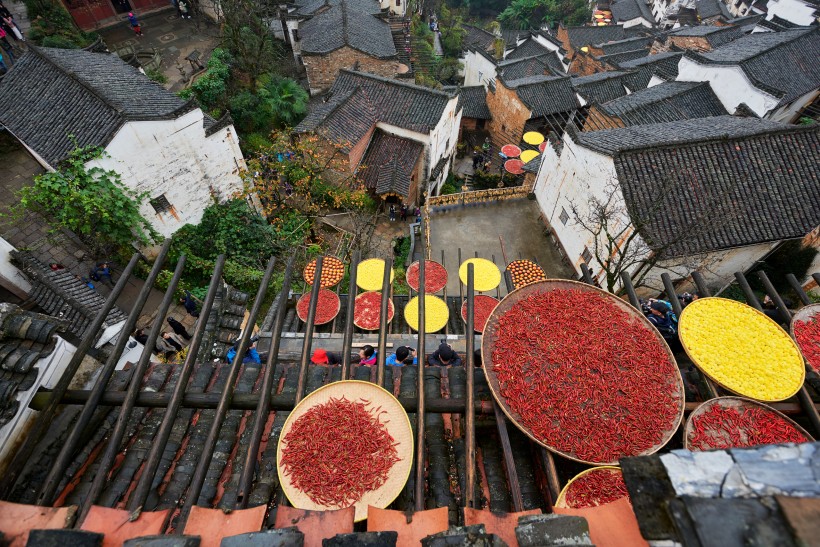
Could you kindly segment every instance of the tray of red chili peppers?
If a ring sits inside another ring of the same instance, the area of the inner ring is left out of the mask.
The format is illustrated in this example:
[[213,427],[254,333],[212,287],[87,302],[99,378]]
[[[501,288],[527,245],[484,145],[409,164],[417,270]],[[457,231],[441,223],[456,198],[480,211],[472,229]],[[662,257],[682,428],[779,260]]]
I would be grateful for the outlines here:
[[[381,299],[382,293],[377,291],[370,291],[359,294],[355,299],[354,308],[354,316],[353,321],[354,325],[364,330],[376,330],[380,328],[381,308]],[[394,307],[392,299],[388,298],[388,308],[387,321],[389,325],[394,316]]]
[[[440,291],[446,286],[448,279],[448,275],[446,270],[443,265],[435,261],[429,260],[425,260],[425,290],[426,294],[432,294]],[[408,268],[406,274],[406,280],[408,285],[414,290],[418,292],[419,288],[419,261],[414,261]]]
[[[491,296],[478,294],[474,298],[474,329],[476,332],[483,333],[488,319],[492,311],[498,305],[499,300]],[[461,316],[466,325],[467,319],[467,302],[465,297],[461,307]]]
[[384,508],[394,501],[405,486],[412,465],[413,435],[407,414],[392,394],[370,382],[348,380],[329,384],[313,392],[300,402],[288,417],[282,429],[277,450],[277,466],[280,483],[286,496],[295,508],[310,510],[328,510],[355,506],[355,521],[366,520],[368,505]]
[[[340,309],[340,300],[337,294],[327,289],[320,289],[319,291],[314,321],[314,325],[321,325],[332,321],[336,316]],[[310,297],[310,291],[300,297],[296,306],[297,316],[304,322],[306,322],[309,309]]]
[[778,411],[762,403],[741,397],[727,396],[709,400],[700,405],[690,415],[684,427],[684,447],[692,451],[750,447],[762,445],[785,443],[800,443],[813,441],[811,435],[793,421]]
[[640,312],[612,294],[579,282],[560,280],[550,280],[534,283],[513,291],[502,300],[492,313],[485,328],[482,342],[483,366],[494,397],[508,417],[528,436],[551,451],[573,460],[594,465],[616,464],[621,457],[653,454],[668,442],[682,420],[685,402],[682,378],[672,354],[660,335]]
[[554,506],[561,508],[583,508],[600,506],[628,496],[628,494],[620,467],[614,466],[600,466],[585,470],[574,477],[567,483],[560,493]]
[[804,358],[809,365],[816,373],[820,374],[820,304],[812,304],[802,308],[796,312],[792,319],[791,326],[791,333],[797,344]]

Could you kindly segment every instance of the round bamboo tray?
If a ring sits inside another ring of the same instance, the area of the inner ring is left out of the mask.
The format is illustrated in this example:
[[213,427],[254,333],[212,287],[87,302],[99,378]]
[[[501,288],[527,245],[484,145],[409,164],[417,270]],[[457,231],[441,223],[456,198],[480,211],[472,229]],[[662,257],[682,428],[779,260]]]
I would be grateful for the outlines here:
[[370,408],[379,408],[387,413],[381,420],[394,440],[399,459],[390,470],[386,482],[376,490],[367,492],[354,504],[355,510],[354,520],[358,522],[366,519],[369,505],[380,508],[385,508],[393,502],[403,489],[409,477],[413,459],[413,435],[409,418],[401,405],[393,395],[373,383],[354,380],[333,382],[318,389],[303,399],[289,415],[282,429],[277,447],[277,468],[280,484],[287,498],[294,508],[309,510],[327,510],[339,508],[320,505],[314,502],[303,492],[295,488],[289,476],[284,473],[281,458],[283,447],[294,422],[314,406],[326,403],[332,398],[338,399],[344,397],[351,401],[362,399],[370,401]]
[[[382,289],[385,264],[384,260],[376,258],[371,258],[363,261],[358,264],[357,271],[357,278],[356,283],[358,287],[365,291],[379,291]],[[390,276],[390,282],[393,283],[395,276],[395,271],[391,267]]]
[[[377,330],[380,328],[381,310],[381,292],[375,291],[370,291],[359,294],[355,299],[354,306],[354,318],[353,322],[355,326],[364,330]],[[375,324],[363,323],[360,315],[361,311],[361,307],[365,305],[365,301],[372,299],[375,301],[369,305],[376,307],[376,315],[378,319]],[[392,299],[388,298],[388,316],[387,320],[388,324],[393,320],[395,309]]]
[[[584,460],[554,447],[533,435],[531,431],[520,422],[520,416],[510,408],[506,400],[501,396],[499,382],[492,365],[492,357],[496,343],[499,318],[516,304],[534,293],[560,289],[568,289],[596,293],[608,299],[613,304],[649,329],[662,345],[670,362],[676,364],[673,354],[659,333],[643,315],[628,303],[613,295],[596,287],[581,282],[552,279],[527,285],[508,294],[499,304],[491,314],[484,331],[482,341],[483,368],[493,396],[507,417],[524,433],[534,441],[552,452],[574,461],[590,465],[608,465],[617,464],[617,461],[598,462]],[[634,455],[652,455],[666,445],[678,428],[683,418],[685,399],[683,380],[676,366],[676,371],[668,380],[677,386],[678,398],[677,418],[663,433],[662,440],[650,448]]]
[[[340,311],[340,300],[337,294],[327,289],[320,289],[319,299],[331,299],[335,304],[335,311],[329,319],[322,320],[317,316],[314,321],[314,325],[320,325],[325,324],[333,320]],[[303,322],[307,322],[307,311],[309,308],[310,292],[307,292],[300,297],[296,307],[297,315]],[[317,312],[319,303],[317,301]]]
[[[514,288],[520,288],[526,285],[534,282],[547,280],[546,272],[540,266],[534,262],[524,259],[519,259],[511,262],[505,270],[509,272]],[[536,278],[530,281],[524,281],[523,274],[518,272],[518,267],[525,267],[530,269]]]
[[[344,278],[344,263],[338,258],[331,256],[325,256],[323,259],[323,268],[320,283],[320,288],[328,288],[336,285]],[[315,270],[317,259],[313,259],[303,270],[303,278],[308,285],[312,285],[314,274],[308,272],[312,268]],[[331,274],[331,268],[333,271]]]
[[[425,284],[427,287],[426,294],[431,294],[441,291],[447,285],[448,277],[447,271],[443,265],[438,262],[430,260],[425,260]],[[418,273],[415,274],[415,281],[411,283],[411,272],[417,272],[419,267],[419,261],[415,261],[407,268],[406,277],[407,284],[415,291],[419,292]],[[441,277],[438,283],[430,287],[430,275],[432,271],[436,271]]]
[[[475,295],[474,315],[479,302],[483,300],[486,304],[492,302],[492,306],[498,306],[499,300],[491,296],[478,294],[480,295]],[[461,307],[460,315],[465,324],[467,324],[467,301],[465,299]],[[474,322],[474,328],[475,332],[483,333],[487,321],[480,325],[476,319]],[[489,313],[486,319],[489,320]]]
[[[737,395],[765,402],[775,402],[785,400],[795,395],[803,385],[805,380],[805,366],[799,348],[793,339],[789,339],[796,353],[801,357],[800,370],[801,379],[788,395],[771,398],[752,397],[749,393],[745,393],[737,386],[732,386],[716,378],[713,373],[695,356],[691,343],[683,333],[687,322],[687,318],[692,316],[692,310],[706,301],[720,301],[728,305],[742,306],[751,311],[772,328],[782,331],[780,326],[762,312],[750,306],[733,300],[716,297],[709,297],[696,300],[685,308],[679,320],[679,336],[681,344],[690,360],[697,366],[700,371],[717,385]],[[741,370],[740,363],[736,366]],[[788,336],[787,332],[782,334]]]
[[791,336],[795,341],[806,362],[816,373],[820,374],[820,363],[816,366],[805,358],[805,354],[800,344],[795,337],[794,328],[796,322],[807,322],[809,321],[820,313],[820,303],[816,303],[805,306],[796,312],[792,319],[789,332]]
[[464,261],[459,268],[459,277],[466,290],[467,282],[467,265],[471,263],[474,265],[474,289],[479,292],[486,292],[495,289],[501,283],[501,273],[497,266],[490,260],[482,258],[471,258]]
[[[425,333],[433,333],[439,331],[445,327],[449,318],[449,309],[445,301],[441,298],[431,295],[425,295]],[[408,302],[404,309],[405,322],[415,331],[419,331],[419,296],[414,296]],[[414,322],[410,317],[414,313],[416,317]],[[434,306],[438,310],[433,310]]]
[[583,471],[568,481],[559,494],[554,506],[560,508],[569,508],[566,502],[566,495],[571,486],[578,480],[590,474],[603,472],[622,474],[620,467],[616,466],[597,466]]
[[684,428],[684,446],[687,450],[694,451],[700,451],[700,449],[691,447],[691,439],[695,433],[694,428],[693,420],[706,412],[716,405],[719,405],[725,408],[744,409],[759,407],[775,415],[784,420],[804,436],[808,442],[814,442],[813,437],[803,428],[782,413],[764,404],[754,400],[742,397],[730,396],[725,396],[708,400],[697,407],[690,415],[686,421]]

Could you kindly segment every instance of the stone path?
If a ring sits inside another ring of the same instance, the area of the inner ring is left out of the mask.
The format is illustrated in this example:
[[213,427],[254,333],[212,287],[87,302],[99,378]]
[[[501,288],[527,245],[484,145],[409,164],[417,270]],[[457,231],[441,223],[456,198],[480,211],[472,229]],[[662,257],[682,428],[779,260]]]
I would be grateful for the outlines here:
[[133,46],[136,50],[149,51],[155,49],[162,57],[161,71],[168,79],[166,87],[173,91],[177,91],[183,89],[194,70],[191,63],[184,59],[195,50],[200,53],[201,64],[205,65],[213,49],[219,44],[219,27],[208,18],[202,15],[183,20],[177,16],[176,11],[170,8],[141,18],[143,36],[136,36],[131,29],[124,15],[122,24],[103,29],[99,31],[111,51],[124,46]]

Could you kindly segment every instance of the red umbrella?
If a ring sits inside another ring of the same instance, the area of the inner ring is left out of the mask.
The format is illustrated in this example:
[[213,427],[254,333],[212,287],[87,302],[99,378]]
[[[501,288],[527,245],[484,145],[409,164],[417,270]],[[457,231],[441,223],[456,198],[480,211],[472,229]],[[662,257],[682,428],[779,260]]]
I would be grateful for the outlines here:
[[538,146],[539,151],[543,153],[545,150],[547,145],[547,141],[545,141]]
[[505,162],[504,166],[507,171],[512,174],[519,175],[524,173],[522,168],[524,164],[521,160],[515,159],[510,159]]
[[518,146],[510,144],[506,144],[501,149],[501,153],[505,155],[505,156],[509,158],[513,158],[519,156],[521,152],[521,150]]

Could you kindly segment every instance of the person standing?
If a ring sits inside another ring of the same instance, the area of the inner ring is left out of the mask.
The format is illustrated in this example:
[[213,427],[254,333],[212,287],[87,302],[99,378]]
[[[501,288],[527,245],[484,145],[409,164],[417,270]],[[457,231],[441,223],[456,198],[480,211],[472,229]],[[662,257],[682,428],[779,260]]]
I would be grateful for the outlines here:
[[182,18],[186,18],[191,19],[190,11],[190,7],[188,4],[187,0],[179,0],[179,10]]
[[14,20],[13,16],[9,12],[6,16],[5,13],[2,18],[3,26],[7,33],[11,33],[12,37],[17,41],[21,42],[25,42],[25,39],[21,31]]
[[177,335],[182,337],[187,340],[189,340],[193,337],[188,333],[183,324],[178,321],[173,317],[169,316],[167,319],[168,324]]
[[196,302],[191,294],[188,290],[184,290],[184,297],[180,299],[188,314],[194,317],[199,317],[199,313]]
[[0,53],[0,68],[2,68],[4,72],[4,73],[8,71],[8,68],[5,63],[3,59],[2,53]]
[[141,25],[136,17],[132,12],[128,12],[128,20],[131,27],[134,31],[137,36],[143,36],[141,29]]
[[389,210],[389,220],[392,222],[396,220],[396,212],[395,205],[391,203]]
[[402,204],[401,209],[401,221],[404,222],[407,220],[408,207],[406,204]]
[[7,32],[0,25],[0,47],[8,54],[10,62],[14,64],[13,48],[7,39]]
[[98,264],[94,270],[90,274],[91,279],[97,281],[102,281],[106,282],[109,286],[113,288],[114,284],[111,272],[108,263],[104,262]]

